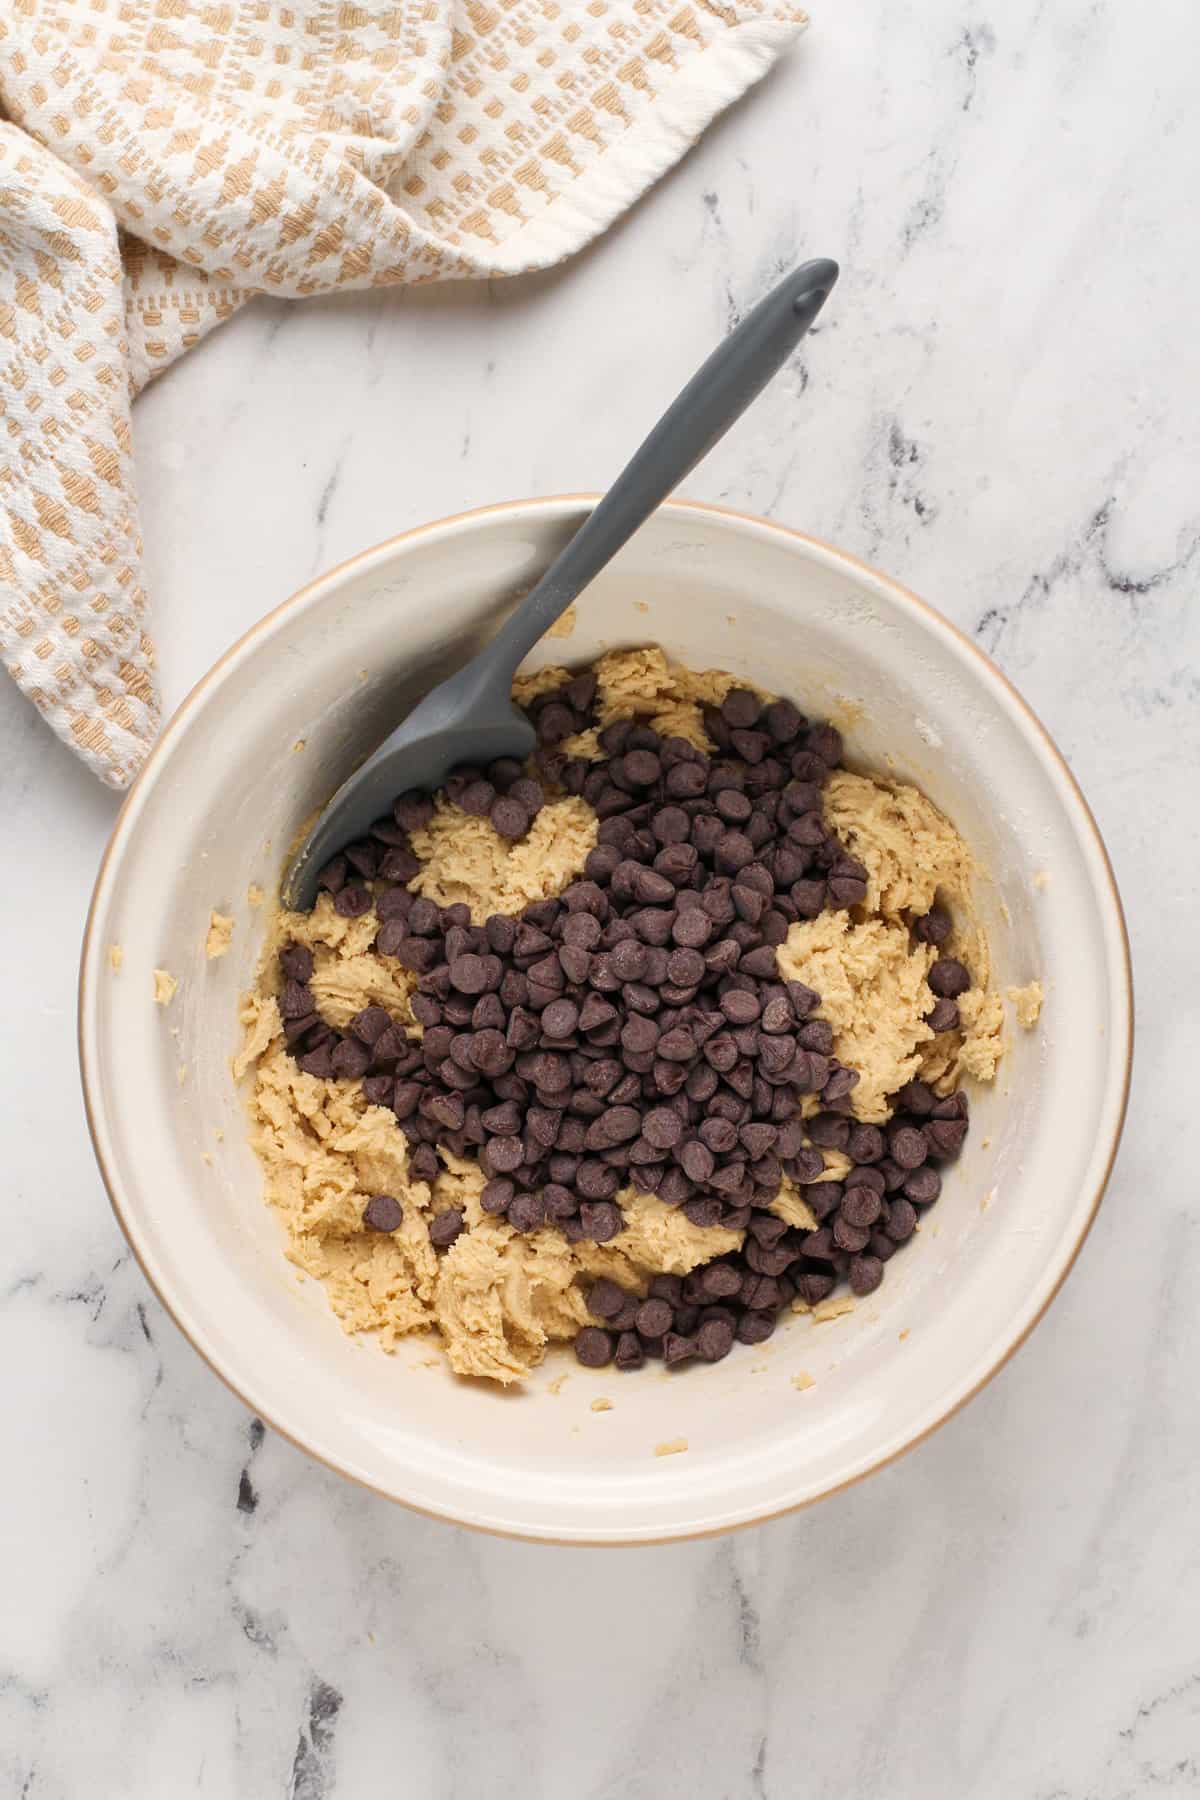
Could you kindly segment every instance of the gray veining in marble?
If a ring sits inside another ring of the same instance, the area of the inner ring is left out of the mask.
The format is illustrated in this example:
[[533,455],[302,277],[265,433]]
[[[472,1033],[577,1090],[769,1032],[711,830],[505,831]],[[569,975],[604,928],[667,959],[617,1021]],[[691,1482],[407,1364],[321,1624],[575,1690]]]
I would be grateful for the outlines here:
[[599,486],[712,342],[795,259],[832,253],[845,269],[833,304],[786,374],[688,489],[807,528],[879,563],[933,601],[999,659],[1055,733],[1099,814],[1128,904],[1139,992],[1139,1057],[1129,1128],[1109,1197],[1074,1277],[1025,1350],[970,1408],[900,1465],[820,1508],[725,1541],[638,1552],[564,1552],[482,1539],[395,1510],[322,1471],[249,1418],[182,1341],[150,1295],[108,1212],[86,1140],[72,1052],[75,956],[93,872],[117,805],[0,683],[6,928],[21,946],[5,963],[5,1227],[0,1243],[0,1543],[0,1792],[33,1800],[409,1796],[622,1800],[1123,1800],[1200,1790],[1199,1200],[1193,1151],[1200,973],[1194,939],[1200,727],[1200,334],[1197,327],[1200,22],[1187,0],[1135,7],[1109,0],[866,0],[820,7],[798,52],[611,236],[565,270],[510,284],[249,309],[147,393],[136,415],[149,574],[170,704],[247,623],[325,566],[409,524],[494,499]]

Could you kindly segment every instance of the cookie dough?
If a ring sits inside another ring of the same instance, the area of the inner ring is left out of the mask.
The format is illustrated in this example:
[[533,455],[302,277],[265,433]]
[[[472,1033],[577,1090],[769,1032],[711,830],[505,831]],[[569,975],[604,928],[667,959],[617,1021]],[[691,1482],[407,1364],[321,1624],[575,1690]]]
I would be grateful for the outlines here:
[[[594,665],[597,677],[596,730],[620,718],[637,717],[663,736],[678,735],[708,754],[716,748],[704,729],[703,706],[718,705],[733,685],[754,685],[723,671],[692,672],[670,662],[660,647],[654,646],[608,653]],[[523,705],[569,681],[572,672],[556,665],[516,679],[513,698]],[[597,755],[595,730],[570,739],[564,747],[572,755]],[[761,689],[764,698],[774,697]]]
[[[945,816],[914,787],[840,770],[833,773],[824,794],[824,815],[848,849],[867,869],[867,901],[855,914],[831,911],[792,926],[778,958],[785,975],[805,982],[822,994],[821,1011],[834,1028],[834,1055],[861,1074],[851,1099],[855,1117],[878,1124],[888,1117],[887,1097],[912,1078],[927,1080],[939,1093],[950,1094],[964,1075],[991,1081],[1005,1048],[1002,1000],[992,988],[987,940],[975,914],[973,891],[980,874],[966,845]],[[975,985],[958,999],[960,1027],[937,1035],[923,1021],[935,1001],[925,979],[938,952],[910,937],[909,921],[929,911],[936,901],[948,906],[955,925],[944,952],[960,958],[972,972]]]
[[214,910],[210,915],[210,920],[205,942],[206,959],[213,960],[224,956],[230,947],[235,921],[232,916],[222,914]]
[[[368,1104],[359,1082],[321,1080],[303,1073],[286,1050],[277,1000],[279,948],[292,940],[313,952],[312,992],[325,1019],[340,1028],[367,1005],[379,1004],[419,1035],[409,1004],[417,978],[372,948],[380,924],[374,913],[343,919],[324,892],[310,914],[277,913],[270,920],[257,986],[242,1002],[243,1043],[232,1064],[236,1080],[253,1072],[248,1102],[253,1145],[263,1166],[266,1198],[281,1219],[290,1261],[323,1284],[334,1312],[348,1333],[371,1333],[386,1351],[414,1332],[435,1332],[454,1371],[506,1384],[522,1381],[555,1341],[570,1340],[590,1319],[582,1283],[604,1275],[641,1294],[655,1273],[683,1274],[742,1245],[742,1232],[701,1228],[655,1197],[627,1189],[618,1196],[626,1226],[608,1244],[570,1243],[552,1226],[523,1235],[479,1207],[484,1176],[477,1163],[440,1150],[441,1171],[431,1184],[409,1176],[407,1141],[391,1111]],[[828,820],[869,873],[866,906],[793,925],[778,953],[782,972],[819,990],[839,1059],[860,1072],[853,1110],[865,1122],[888,1118],[888,1095],[918,1074],[948,1094],[966,1074],[989,1080],[1003,1050],[1002,1007],[990,984],[987,945],[971,907],[973,860],[950,823],[916,789],[838,770],[825,791]],[[477,923],[496,912],[515,914],[575,880],[596,840],[597,818],[582,798],[551,798],[524,839],[513,844],[440,795],[430,824],[411,835],[423,867],[410,886],[442,906],[465,901]],[[568,742],[570,754],[597,755],[596,731],[613,719],[634,716],[711,752],[702,709],[719,703],[736,679],[720,672],[689,673],[652,647],[610,653],[597,663],[597,727]],[[923,1020],[934,1000],[925,980],[936,953],[913,938],[909,926],[937,900],[950,907],[956,924],[951,947],[969,966],[977,984],[959,999],[961,1029],[935,1037]],[[810,1230],[818,1225],[801,1188],[785,1178],[772,1210],[794,1227]],[[403,1217],[393,1233],[362,1230],[363,1208],[375,1193],[395,1196]],[[446,1207],[462,1208],[466,1228],[441,1255],[430,1242],[429,1223]],[[569,671],[553,667],[517,679],[513,696],[525,703],[569,680]],[[850,1164],[830,1149],[821,1179],[837,1180]],[[1020,1018],[1032,1009],[1034,984],[1012,997]],[[836,1318],[852,1303],[839,1298],[816,1312]]]
[[[242,1013],[248,1039],[236,1066],[257,1065],[251,1105],[252,1141],[264,1169],[266,1197],[284,1223],[289,1259],[325,1285],[334,1312],[349,1332],[375,1332],[386,1350],[411,1332],[436,1328],[454,1371],[508,1383],[527,1375],[554,1339],[570,1339],[590,1319],[577,1277],[606,1275],[644,1294],[651,1273],[686,1273],[705,1260],[741,1246],[742,1233],[702,1230],[652,1196],[628,1192],[621,1196],[627,1227],[609,1243],[569,1245],[556,1229],[524,1234],[482,1212],[478,1202],[485,1180],[478,1164],[442,1151],[443,1171],[431,1185],[409,1177],[406,1140],[390,1110],[369,1106],[358,1082],[323,1082],[300,1071],[282,1044],[275,999],[254,995]],[[360,1223],[368,1198],[380,1192],[394,1196],[404,1209],[401,1226],[391,1234],[364,1232]],[[429,1240],[428,1223],[439,1211],[451,1206],[464,1208],[467,1228],[440,1260]]]
[[1044,997],[1041,985],[1038,981],[1033,981],[1023,987],[1011,987],[1007,989],[1007,997],[1014,1008],[1018,1024],[1024,1029],[1032,1029],[1037,1023],[1040,1017]]
[[498,834],[487,818],[468,816],[441,795],[431,822],[411,834],[412,849],[424,867],[410,884],[412,890],[443,906],[466,902],[476,924],[496,913],[516,914],[535,901],[555,895],[580,873],[589,851],[596,846],[597,818],[583,799],[567,797],[547,803],[536,816],[525,838],[513,843]]

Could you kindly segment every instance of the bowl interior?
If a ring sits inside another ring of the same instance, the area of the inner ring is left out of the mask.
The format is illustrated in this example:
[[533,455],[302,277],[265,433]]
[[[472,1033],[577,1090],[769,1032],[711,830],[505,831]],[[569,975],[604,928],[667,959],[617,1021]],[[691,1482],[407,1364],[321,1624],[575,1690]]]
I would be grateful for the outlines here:
[[[342,1335],[318,1286],[298,1281],[267,1208],[229,1072],[239,992],[253,981],[264,917],[246,898],[253,883],[269,891],[296,830],[414,697],[457,663],[578,523],[579,501],[500,508],[412,533],[335,571],[256,627],[209,675],[176,717],[122,816],[98,885],[83,971],[81,1042],[96,1147],[123,1224],[161,1297],[204,1355],[259,1413],[330,1464],[393,1497],[471,1524],[543,1537],[617,1541],[683,1535],[760,1518],[838,1487],[920,1437],[988,1376],[1046,1306],[1087,1229],[1119,1131],[1128,1063],[1129,999],[1119,902],[1087,811],[1039,728],[983,658],[921,604],[845,556],[769,525],[697,508],[665,507],[586,595],[571,639],[547,641],[530,661],[583,663],[609,648],[656,640],[691,667],[725,667],[842,724],[853,762],[916,781],[957,824],[991,875],[979,898],[1001,987],[1040,977],[1047,992],[1042,1024],[1014,1037],[997,1083],[972,1095],[975,1125],[939,1204],[875,1295],[832,1324],[796,1316],[766,1345],[699,1374],[585,1372],[566,1354],[552,1356],[523,1392],[506,1394],[452,1377],[426,1341],[412,1339],[391,1357]],[[237,918],[231,952],[207,962],[203,945],[212,908]],[[180,981],[169,1007],[153,1003],[155,968]],[[656,1456],[657,1447],[683,1438],[687,1453]]]

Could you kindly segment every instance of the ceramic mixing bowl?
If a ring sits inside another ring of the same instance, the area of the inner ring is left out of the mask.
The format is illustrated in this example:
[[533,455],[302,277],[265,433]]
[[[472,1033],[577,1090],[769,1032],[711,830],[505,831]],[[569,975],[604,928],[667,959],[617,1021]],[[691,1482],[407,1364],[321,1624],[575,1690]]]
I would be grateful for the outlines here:
[[[555,1353],[519,1393],[456,1379],[424,1340],[407,1340],[394,1356],[342,1334],[319,1285],[299,1282],[267,1207],[229,1071],[239,993],[253,981],[266,910],[246,903],[252,883],[270,891],[295,832],[408,705],[486,638],[505,604],[536,577],[579,521],[586,498],[503,505],[422,527],[351,559],[266,616],[210,671],[176,713],[124,806],[98,878],[82,962],[80,1016],[82,1072],[97,1157],[117,1215],[157,1295],[212,1368],[267,1422],[325,1463],[385,1495],[446,1519],[537,1539],[619,1543],[683,1537],[757,1521],[833,1492],[917,1443],[994,1375],[1044,1312],[1075,1258],[1099,1202],[1120,1132],[1131,1062],[1131,987],[1121,907],[1100,836],[1062,758],[1021,699],[976,648],[917,598],[842,552],[767,522],[682,503],[663,507],[582,600],[573,637],[546,642],[530,661],[585,663],[609,648],[655,641],[692,668],[722,667],[843,724],[851,761],[915,781],[950,816],[991,875],[979,897],[1001,988],[1041,979],[1047,1000],[1037,1029],[1017,1032],[996,1084],[973,1094],[973,1130],[924,1231],[889,1266],[883,1287],[832,1324],[795,1316],[767,1345],[685,1373],[590,1371]],[[230,953],[209,962],[203,943],[212,908],[237,916]],[[169,1008],[153,1002],[155,968],[180,981]]]

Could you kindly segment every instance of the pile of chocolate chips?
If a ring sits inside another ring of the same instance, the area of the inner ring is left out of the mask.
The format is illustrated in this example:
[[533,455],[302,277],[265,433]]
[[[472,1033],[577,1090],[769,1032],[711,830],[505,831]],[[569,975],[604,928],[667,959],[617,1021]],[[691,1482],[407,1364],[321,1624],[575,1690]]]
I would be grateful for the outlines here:
[[[744,1251],[650,1297],[675,1311],[658,1334],[615,1313],[613,1329],[581,1332],[576,1353],[632,1366],[631,1331],[642,1353],[709,1356],[726,1331],[754,1342],[781,1303],[846,1274],[859,1293],[877,1286],[887,1254],[912,1231],[912,1207],[937,1197],[936,1160],[956,1152],[967,1124],[959,1101],[937,1103],[923,1091],[883,1133],[848,1118],[857,1073],[838,1064],[815,991],[780,977],[774,953],[794,921],[866,900],[866,873],[824,824],[820,788],[842,756],[840,735],[829,725],[811,725],[792,704],[735,689],[703,716],[716,756],[626,719],[600,731],[601,760],[571,757],[556,747],[589,724],[596,677],[586,673],[533,704],[539,781],[511,761],[455,772],[448,796],[507,836],[522,836],[545,800],[545,785],[586,798],[601,823],[582,876],[557,897],[475,927],[465,906],[440,907],[408,889],[419,868],[408,834],[432,816],[431,798],[413,792],[322,872],[338,912],[353,918],[375,906],[381,925],[375,947],[418,975],[412,1008],[424,1031],[417,1042],[381,1007],[367,1007],[342,1035],[320,1020],[309,985],[313,958],[301,945],[283,950],[280,1007],[288,1042],[309,1074],[362,1080],[368,1099],[392,1109],[409,1141],[411,1173],[431,1181],[439,1170],[435,1145],[477,1156],[488,1178],[480,1204],[524,1232],[554,1222],[570,1240],[608,1241],[623,1227],[616,1193],[629,1185],[681,1207],[695,1225],[750,1230]],[[931,971],[936,1029],[949,1029],[970,978],[960,962],[941,956]],[[768,1212],[784,1174],[802,1183],[822,1229],[795,1234]],[[856,1165],[846,1184],[822,1183],[822,1144],[845,1149]],[[937,907],[915,927],[925,942],[943,943],[951,922]],[[454,1211],[435,1220],[436,1243],[453,1243],[463,1219]],[[822,1101],[805,1137],[798,1102],[813,1093]],[[695,1307],[707,1349],[686,1328]],[[367,1207],[365,1225],[392,1230]]]
[[814,1231],[795,1230],[770,1212],[753,1211],[742,1250],[707,1263],[686,1276],[655,1275],[644,1301],[607,1279],[596,1281],[588,1293],[589,1308],[605,1325],[585,1327],[574,1340],[577,1358],[587,1366],[634,1370],[654,1356],[673,1367],[693,1359],[719,1361],[735,1343],[760,1344],[773,1333],[780,1310],[797,1297],[814,1307],[829,1297],[842,1277],[857,1296],[871,1293],[882,1282],[885,1264],[915,1231],[920,1211],[937,1200],[942,1184],[937,1165],[957,1155],[967,1134],[967,1102],[962,1093],[940,1100],[923,1082],[913,1081],[896,1096],[898,1109],[885,1127],[860,1124],[837,1112],[821,1112],[808,1123],[812,1144],[846,1153],[855,1163],[842,1181],[813,1181],[804,1187],[804,1198],[819,1223]]

